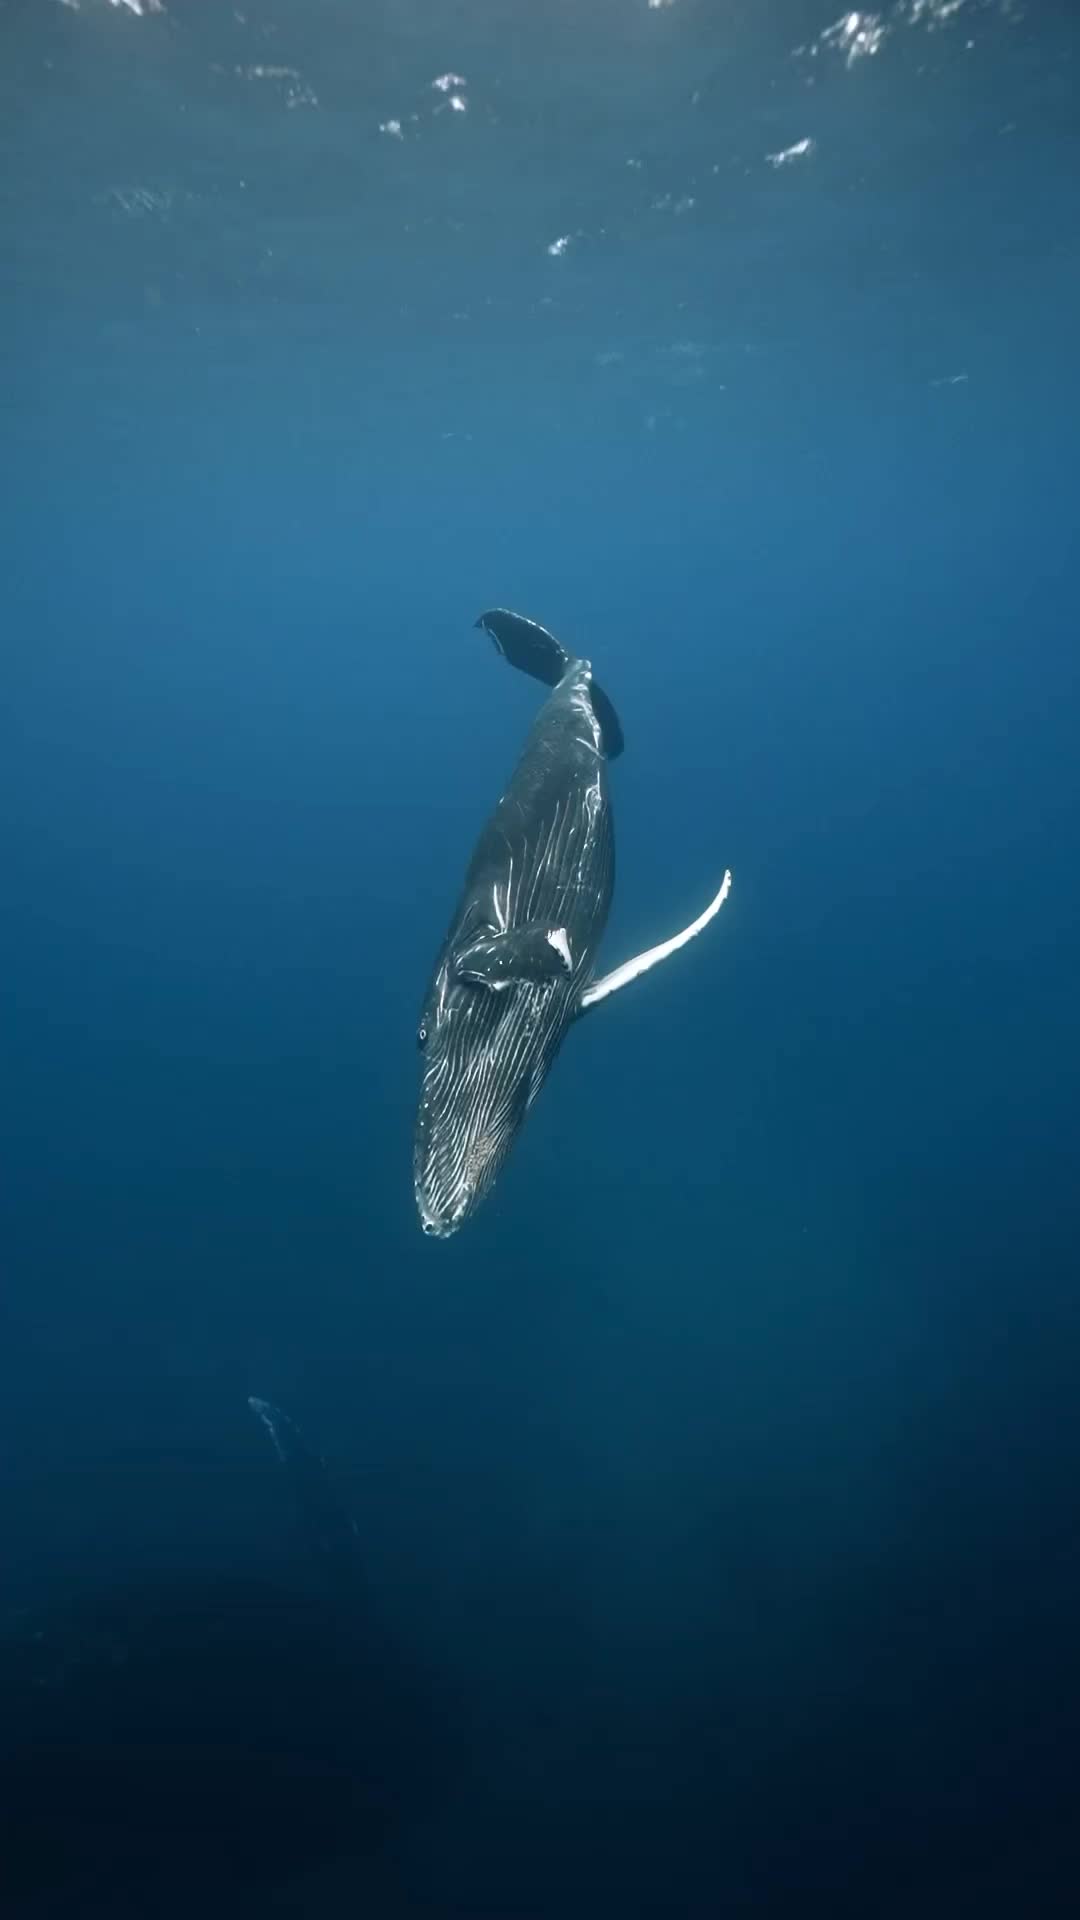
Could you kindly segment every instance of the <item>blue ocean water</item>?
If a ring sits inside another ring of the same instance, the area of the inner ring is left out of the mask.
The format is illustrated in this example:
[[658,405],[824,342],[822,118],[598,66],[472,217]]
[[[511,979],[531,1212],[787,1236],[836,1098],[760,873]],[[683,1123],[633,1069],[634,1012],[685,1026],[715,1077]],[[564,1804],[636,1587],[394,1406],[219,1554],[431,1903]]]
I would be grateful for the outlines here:
[[[3,254],[3,1179],[0,1183],[0,1912],[7,1916],[423,1915],[495,1920],[844,1915],[869,1920],[1075,1913],[1078,1547],[1078,612],[1080,16],[1065,0],[907,0],[837,17],[829,0],[452,0],[5,0],[0,9]],[[605,965],[689,921],[732,867],[732,897],[705,936],[574,1031],[490,1201],[450,1242],[422,1238],[410,1190],[418,1008],[475,836],[509,772],[540,696],[472,628],[491,603],[520,608],[590,655],[619,709],[628,747],[612,773],[620,871]],[[296,1421],[348,1536],[349,1578],[328,1573],[249,1395]]]

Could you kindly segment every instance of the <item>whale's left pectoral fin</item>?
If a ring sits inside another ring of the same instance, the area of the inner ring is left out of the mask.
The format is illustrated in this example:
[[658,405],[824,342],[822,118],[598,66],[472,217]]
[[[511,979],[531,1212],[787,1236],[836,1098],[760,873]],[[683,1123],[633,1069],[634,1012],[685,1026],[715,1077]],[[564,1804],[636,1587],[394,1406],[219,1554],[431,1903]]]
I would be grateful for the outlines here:
[[502,933],[485,934],[471,942],[456,958],[454,970],[459,980],[498,991],[519,982],[538,984],[558,980],[572,972],[573,960],[566,931],[563,927],[529,926]]
[[603,977],[593,982],[584,990],[579,1003],[579,1014],[587,1011],[646,973],[694,939],[716,916],[729,894],[731,883],[731,872],[726,870],[720,890],[702,913],[688,926],[667,940],[641,953]]

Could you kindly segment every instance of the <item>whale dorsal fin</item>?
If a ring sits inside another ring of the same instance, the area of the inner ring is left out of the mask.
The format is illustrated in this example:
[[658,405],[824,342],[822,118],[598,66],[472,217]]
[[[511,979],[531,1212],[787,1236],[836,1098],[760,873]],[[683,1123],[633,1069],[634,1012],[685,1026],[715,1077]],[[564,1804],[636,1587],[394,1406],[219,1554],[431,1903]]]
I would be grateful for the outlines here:
[[727,899],[731,884],[731,872],[726,870],[720,890],[701,914],[683,930],[657,945],[637,955],[608,974],[593,982],[584,990],[579,1003],[578,1013],[583,1013],[643,975],[691,941],[711,922]]
[[[574,662],[574,658],[554,636],[536,622],[502,607],[483,612],[475,624],[489,635],[498,651],[510,664],[550,687],[556,686]],[[604,754],[610,762],[623,751],[624,741],[620,722],[610,699],[593,677],[590,688],[590,697],[601,731]]]
[[453,969],[458,979],[497,991],[519,982],[538,984],[564,978],[573,970],[573,960],[565,928],[534,925],[505,932],[486,933],[474,940],[456,956]]

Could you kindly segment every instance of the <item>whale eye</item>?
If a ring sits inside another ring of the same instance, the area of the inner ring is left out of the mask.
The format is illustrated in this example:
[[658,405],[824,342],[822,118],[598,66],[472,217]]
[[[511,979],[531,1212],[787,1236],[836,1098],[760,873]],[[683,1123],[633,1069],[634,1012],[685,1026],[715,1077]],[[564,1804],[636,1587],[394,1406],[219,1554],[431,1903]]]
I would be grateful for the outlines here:
[[417,1032],[417,1043],[419,1048],[423,1049],[426,1043],[428,1036],[428,1029],[425,1022],[421,1022]]

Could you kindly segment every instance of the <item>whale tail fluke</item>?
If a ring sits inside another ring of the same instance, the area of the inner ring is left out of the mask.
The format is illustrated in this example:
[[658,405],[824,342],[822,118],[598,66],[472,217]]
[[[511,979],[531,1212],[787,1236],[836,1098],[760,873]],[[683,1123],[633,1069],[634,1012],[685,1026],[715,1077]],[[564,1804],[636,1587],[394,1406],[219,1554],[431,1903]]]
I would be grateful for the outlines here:
[[[483,612],[475,624],[489,635],[500,654],[512,665],[549,687],[555,687],[573,663],[573,657],[554,636],[536,622],[506,609],[496,608]],[[593,707],[601,728],[605,755],[611,761],[623,750],[624,742],[621,726],[612,702],[594,678],[590,690]]]
[[572,663],[572,657],[552,634],[534,621],[505,609],[495,608],[482,613],[475,624],[489,635],[498,651],[513,666],[550,687],[556,686]]

